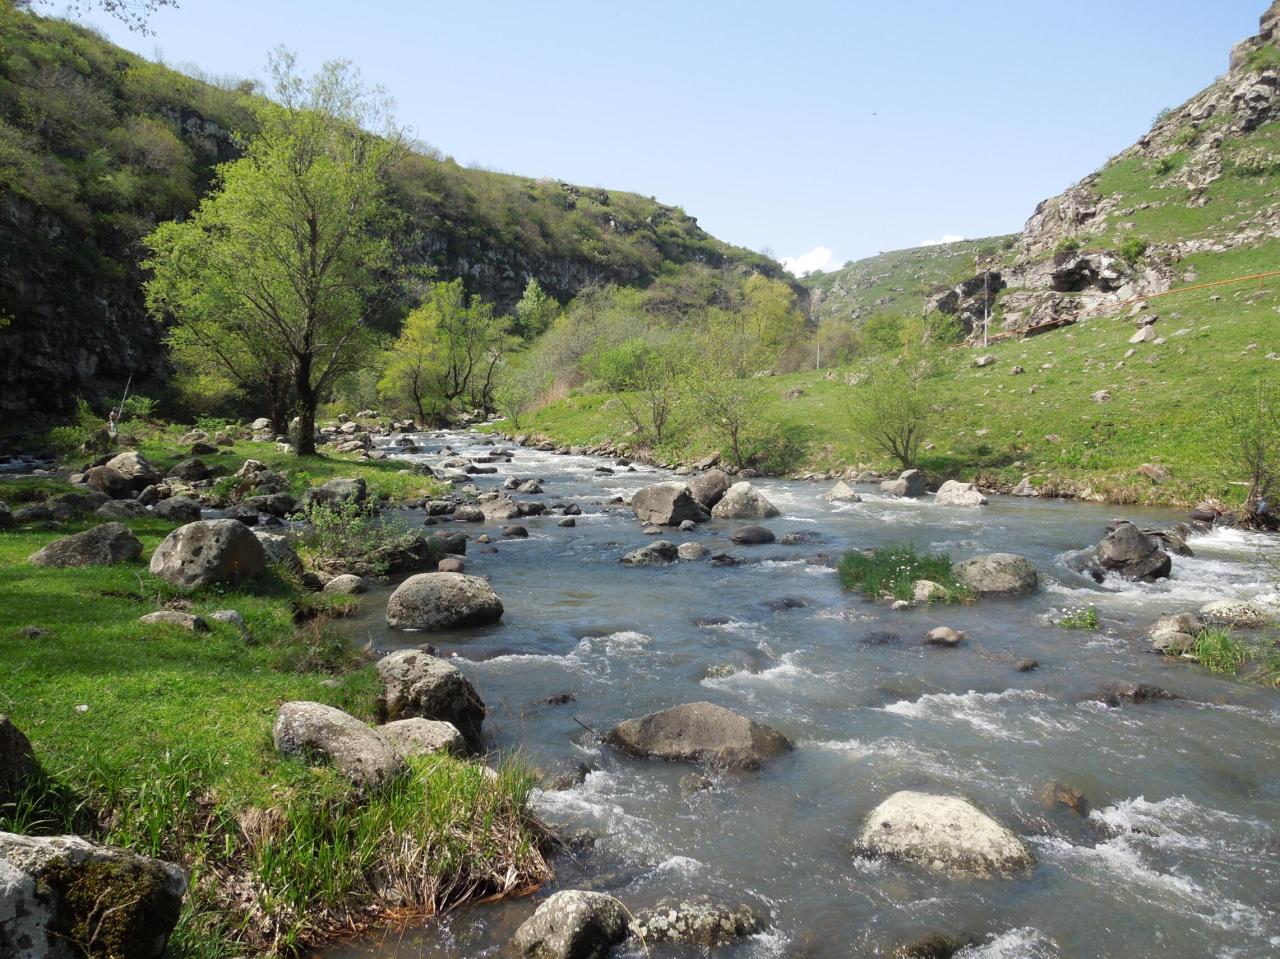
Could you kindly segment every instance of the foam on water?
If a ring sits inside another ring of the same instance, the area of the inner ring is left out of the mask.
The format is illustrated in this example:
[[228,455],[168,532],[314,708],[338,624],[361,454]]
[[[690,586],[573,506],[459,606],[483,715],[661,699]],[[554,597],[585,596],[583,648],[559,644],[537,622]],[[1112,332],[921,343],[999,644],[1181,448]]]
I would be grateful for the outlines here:
[[881,707],[882,711],[910,719],[964,723],[993,738],[1024,740],[1008,723],[1007,710],[1001,707],[1018,703],[1050,701],[1050,697],[1032,690],[1008,689],[1001,692],[979,692],[971,690],[963,694],[949,693],[927,693],[915,700],[903,700]]
[[1034,928],[1024,927],[1009,930],[996,936],[987,942],[962,948],[956,955],[957,959],[1056,959],[1060,954],[1057,943]]

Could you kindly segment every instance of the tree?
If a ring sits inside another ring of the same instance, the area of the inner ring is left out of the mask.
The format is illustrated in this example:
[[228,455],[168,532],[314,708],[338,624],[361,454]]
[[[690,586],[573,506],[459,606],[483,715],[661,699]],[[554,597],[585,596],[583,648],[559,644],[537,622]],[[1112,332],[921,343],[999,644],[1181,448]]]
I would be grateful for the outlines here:
[[681,377],[684,365],[683,354],[673,341],[654,343],[642,337],[635,337],[604,353],[596,364],[597,376],[606,388],[617,393],[616,399],[638,432],[652,438],[655,444],[661,444],[681,395]]
[[434,329],[440,348],[441,392],[446,401],[461,400],[476,407],[491,409],[493,405],[493,389],[496,370],[508,346],[508,318],[495,315],[492,305],[475,296],[468,300],[461,279],[434,283],[428,289],[422,304],[417,310]]
[[410,404],[416,411],[419,423],[424,425],[434,420],[444,399],[445,371],[442,340],[437,314],[429,308],[419,307],[408,315],[399,334],[387,354],[386,370],[378,385],[379,393],[385,400],[394,404]]
[[298,418],[294,449],[300,454],[315,453],[315,417],[318,404],[341,376],[359,368],[373,346],[369,322],[387,306],[397,289],[393,251],[390,241],[391,215],[385,196],[387,173],[404,152],[402,134],[391,125],[388,101],[380,91],[366,89],[348,62],[329,62],[310,81],[298,76],[294,55],[279,50],[269,61],[277,98],[257,105],[258,132],[242,158],[219,167],[216,186],[187,221],[162,224],[145,241],[152,254],[145,264],[153,273],[146,286],[148,306],[155,315],[173,318],[177,330],[212,349],[219,337],[233,338],[238,348],[228,351],[227,369],[246,356],[277,362],[289,372]]
[[741,330],[730,315],[716,316],[713,310],[712,322],[694,346],[695,359],[688,364],[683,381],[683,402],[689,411],[690,418],[708,432],[739,468],[746,466],[761,452],[769,434],[769,428],[764,419],[764,395],[761,381],[747,375],[746,351],[752,337]]
[[1260,527],[1273,529],[1280,525],[1276,511],[1276,499],[1280,494],[1280,406],[1261,388],[1254,391],[1238,393],[1229,399],[1222,416],[1221,443],[1222,454],[1232,474],[1243,473],[1250,485],[1245,504],[1245,512],[1251,524]]
[[558,310],[558,303],[544,292],[536,278],[530,278],[520,300],[516,305],[511,332],[522,339],[531,340],[542,334],[550,327]]
[[854,431],[870,448],[896,459],[904,470],[915,467],[920,450],[927,439],[934,420],[933,409],[927,398],[924,381],[928,374],[927,365],[885,361],[877,367],[856,394],[849,398],[850,417]]
[[[69,13],[75,15],[83,15],[96,6],[109,15],[125,24],[130,30],[144,34],[151,33],[149,26],[150,16],[161,8],[178,6],[177,0],[70,0],[66,7]],[[21,8],[27,8],[38,5],[52,5],[52,0],[20,0],[16,5]]]

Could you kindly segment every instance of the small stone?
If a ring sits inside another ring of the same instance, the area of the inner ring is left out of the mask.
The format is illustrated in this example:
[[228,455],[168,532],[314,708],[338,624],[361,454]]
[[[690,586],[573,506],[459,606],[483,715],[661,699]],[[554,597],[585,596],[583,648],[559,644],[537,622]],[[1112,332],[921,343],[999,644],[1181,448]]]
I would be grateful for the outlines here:
[[144,615],[139,618],[139,622],[146,625],[164,625],[187,630],[193,632],[208,632],[208,624],[201,618],[192,614],[169,610],[161,610]]

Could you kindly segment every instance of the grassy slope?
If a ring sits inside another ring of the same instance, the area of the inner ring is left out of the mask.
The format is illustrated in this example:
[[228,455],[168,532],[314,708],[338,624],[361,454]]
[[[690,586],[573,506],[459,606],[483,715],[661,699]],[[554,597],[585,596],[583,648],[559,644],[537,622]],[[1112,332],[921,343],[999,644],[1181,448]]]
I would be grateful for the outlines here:
[[[193,872],[193,884],[172,950],[173,955],[218,957],[287,952],[340,925],[368,920],[364,907],[387,902],[376,878],[380,869],[394,871],[395,855],[416,848],[426,851],[400,873],[401,908],[425,912],[541,879],[544,867],[523,809],[530,782],[518,768],[507,771],[493,788],[477,765],[439,758],[417,763],[411,775],[366,803],[356,801],[336,774],[278,758],[271,745],[271,727],[278,704],[295,698],[325,702],[371,721],[375,706],[376,678],[323,619],[298,627],[298,611],[325,607],[329,598],[302,593],[274,576],[239,588],[210,588],[188,597],[196,614],[233,607],[245,617],[252,637],[247,643],[233,626],[212,622],[208,635],[139,624],[138,617],[180,597],[148,572],[145,559],[173,525],[148,520],[129,523],[144,543],[144,561],[110,567],[41,570],[25,561],[39,546],[87,524],[71,524],[59,531],[29,529],[0,533],[0,707],[29,735],[53,786],[14,809],[0,809],[0,828],[31,832],[75,831],[181,862]],[[57,481],[0,481],[0,499],[24,503],[63,491]],[[319,462],[307,464],[314,477],[360,474],[373,482],[387,474],[382,465]],[[243,444],[227,457],[242,461],[246,452],[273,459],[264,444]],[[242,828],[246,815],[275,824],[265,832]],[[145,448],[159,460],[175,450],[154,440]],[[33,639],[22,632],[31,625],[44,632]]]

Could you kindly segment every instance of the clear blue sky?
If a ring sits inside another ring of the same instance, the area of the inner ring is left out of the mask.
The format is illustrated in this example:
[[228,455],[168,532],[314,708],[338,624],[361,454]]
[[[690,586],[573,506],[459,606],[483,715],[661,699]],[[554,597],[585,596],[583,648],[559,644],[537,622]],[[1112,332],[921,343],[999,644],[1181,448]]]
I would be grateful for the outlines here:
[[254,0],[184,0],[153,17],[154,36],[140,37],[98,13],[85,17],[127,48],[222,74],[262,76],[269,49],[284,43],[310,68],[329,58],[347,57],[395,96],[400,121],[462,163],[639,192],[682,207],[723,240],[783,257],[826,246],[836,263],[949,235],[975,237],[1016,231],[1042,198],[1055,194],[1143,134],[1160,108],[1178,104],[1226,71],[1231,43],[1253,33],[1268,0],[1022,0],[882,2],[557,2]]

